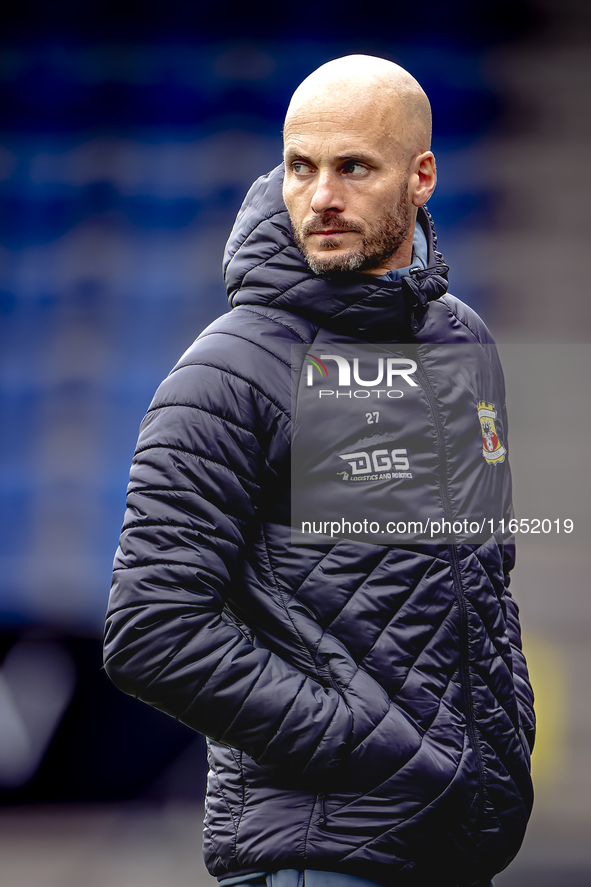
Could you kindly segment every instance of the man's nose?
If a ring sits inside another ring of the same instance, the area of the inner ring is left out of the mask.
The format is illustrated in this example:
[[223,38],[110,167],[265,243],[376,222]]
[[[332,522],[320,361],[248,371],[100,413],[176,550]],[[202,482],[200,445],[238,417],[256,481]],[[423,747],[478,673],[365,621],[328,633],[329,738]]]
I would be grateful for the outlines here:
[[345,205],[338,176],[330,171],[323,171],[318,174],[318,178],[316,184],[316,188],[312,197],[311,204],[312,211],[317,214],[324,213],[331,211],[340,213],[344,211]]

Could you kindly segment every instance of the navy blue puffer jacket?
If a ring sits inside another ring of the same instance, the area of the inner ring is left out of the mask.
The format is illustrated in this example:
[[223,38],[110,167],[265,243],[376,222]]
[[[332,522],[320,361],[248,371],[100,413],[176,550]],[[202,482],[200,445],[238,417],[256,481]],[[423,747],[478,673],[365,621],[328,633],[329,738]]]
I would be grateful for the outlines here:
[[[210,768],[205,829],[205,859],[216,876],[284,868],[341,871],[401,887],[486,884],[518,851],[532,804],[529,758],[534,728],[531,690],[521,646],[517,607],[507,589],[514,548],[500,521],[511,516],[508,460],[486,460],[478,405],[495,405],[495,448],[506,445],[503,379],[490,335],[476,314],[446,292],[446,274],[427,212],[418,212],[429,246],[428,268],[393,282],[355,273],[337,278],[313,276],[294,244],[281,192],[282,167],[254,184],[241,210],[226,250],[226,276],[232,309],[203,332],[159,388],[143,422],[131,472],[126,517],[115,564],[105,640],[105,669],[121,688],[208,736]],[[476,541],[458,538],[385,546],[352,538],[292,537],[290,529],[290,446],[294,405],[305,354],[333,355],[343,344],[414,342],[418,365],[412,416],[408,397],[382,405],[382,440],[398,439],[412,423],[411,480],[344,485],[342,453],[367,445],[359,432],[327,424],[319,437],[325,490],[388,493],[407,482],[418,513],[452,521],[486,513],[483,501],[502,501],[488,534]]]

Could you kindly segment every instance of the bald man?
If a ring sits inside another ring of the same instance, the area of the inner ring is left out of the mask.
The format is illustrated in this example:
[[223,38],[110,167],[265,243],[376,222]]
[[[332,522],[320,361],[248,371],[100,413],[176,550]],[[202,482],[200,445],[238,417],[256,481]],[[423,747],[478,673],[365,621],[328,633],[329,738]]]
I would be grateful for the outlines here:
[[511,490],[503,377],[492,339],[477,314],[447,292],[447,273],[425,205],[436,184],[428,100],[417,82],[398,66],[382,59],[354,55],[327,63],[297,88],[285,118],[283,164],[253,184],[226,245],[225,270],[231,310],[203,332],[159,388],[141,428],[128,491],[128,509],[116,558],[105,640],[105,667],[118,686],[206,735],[210,766],[204,836],[206,864],[224,887],[465,887],[485,884],[511,861],[521,845],[532,802],[529,761],[534,735],[533,699],[521,646],[518,610],[508,588],[513,559]]

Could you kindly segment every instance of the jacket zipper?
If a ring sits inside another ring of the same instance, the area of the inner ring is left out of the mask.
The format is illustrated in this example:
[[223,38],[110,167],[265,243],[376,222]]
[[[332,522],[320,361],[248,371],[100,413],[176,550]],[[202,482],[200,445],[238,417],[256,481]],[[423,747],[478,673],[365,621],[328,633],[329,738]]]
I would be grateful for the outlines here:
[[[480,743],[476,734],[474,709],[469,668],[469,649],[467,604],[462,586],[457,545],[452,531],[451,537],[452,541],[449,547],[451,569],[455,595],[458,606],[460,637],[460,672],[462,691],[466,715],[466,726],[471,745],[475,754],[480,781],[479,818],[483,811],[484,803],[485,771]],[[416,359],[418,375],[429,404],[437,437],[437,444],[439,459],[440,485],[445,518],[453,529],[453,512],[447,479],[447,459],[442,424],[437,407],[435,395],[422,364],[417,348]]]

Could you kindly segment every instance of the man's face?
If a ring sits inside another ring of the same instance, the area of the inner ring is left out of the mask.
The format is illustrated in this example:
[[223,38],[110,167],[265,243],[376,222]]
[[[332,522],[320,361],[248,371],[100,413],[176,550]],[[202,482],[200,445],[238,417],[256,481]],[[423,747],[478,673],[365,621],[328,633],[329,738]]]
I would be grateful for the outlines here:
[[383,114],[372,114],[371,109],[355,107],[348,113],[337,113],[328,105],[321,102],[308,113],[305,107],[289,115],[285,128],[285,175],[283,196],[291,218],[295,241],[314,273],[331,273],[356,270],[379,274],[410,263],[415,212],[409,192],[409,159],[392,135]]

